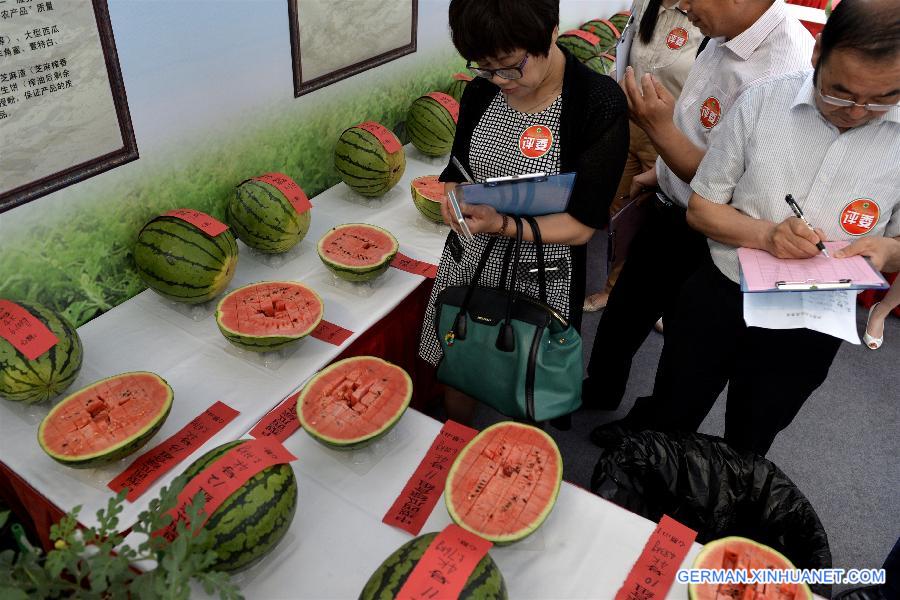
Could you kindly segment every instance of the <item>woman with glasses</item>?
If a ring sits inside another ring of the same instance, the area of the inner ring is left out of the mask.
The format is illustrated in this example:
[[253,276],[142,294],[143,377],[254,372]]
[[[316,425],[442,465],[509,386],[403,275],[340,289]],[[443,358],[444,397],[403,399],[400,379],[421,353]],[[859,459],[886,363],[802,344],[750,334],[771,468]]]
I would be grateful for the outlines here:
[[[543,268],[546,276],[548,304],[576,325],[580,325],[586,262],[585,245],[597,229],[607,225],[609,206],[623,168],[628,144],[627,106],[624,95],[613,80],[590,70],[555,44],[558,35],[559,0],[451,0],[448,16],[453,42],[476,78],[464,89],[452,154],[467,174],[451,162],[440,177],[448,189],[470,176],[477,183],[489,178],[541,172],[548,173],[577,172],[575,186],[566,212],[537,217],[545,249],[544,264],[537,265],[530,228],[526,227],[520,292],[539,297],[536,269]],[[473,240],[467,241],[454,230],[448,235],[423,327],[419,356],[435,366],[443,354],[433,326],[435,297],[444,287],[467,284],[491,236],[515,237],[515,227],[511,220],[488,206],[462,206]],[[475,411],[475,401],[450,388],[444,396],[449,417],[469,423]],[[499,243],[489,258],[481,283],[487,286],[499,286],[505,243]],[[453,227],[459,227],[444,207],[444,220]]]

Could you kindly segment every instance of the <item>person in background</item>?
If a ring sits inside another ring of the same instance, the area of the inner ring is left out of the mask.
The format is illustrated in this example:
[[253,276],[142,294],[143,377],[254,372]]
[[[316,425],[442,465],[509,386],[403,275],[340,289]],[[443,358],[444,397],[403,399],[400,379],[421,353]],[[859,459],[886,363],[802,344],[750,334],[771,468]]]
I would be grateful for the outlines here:
[[[638,27],[631,46],[627,64],[634,69],[636,79],[640,80],[646,72],[652,74],[674,98],[678,97],[697,54],[697,50],[703,36],[689,20],[686,14],[677,8],[678,0],[637,0],[632,7],[632,22],[630,27]],[[658,154],[645,132],[634,124],[630,123],[630,143],[627,161],[614,199],[610,209],[610,216],[614,215],[631,201],[631,185],[634,177],[654,167]],[[612,264],[603,290],[586,297],[583,308],[587,312],[593,312],[604,308],[623,264],[625,259],[623,254]]]

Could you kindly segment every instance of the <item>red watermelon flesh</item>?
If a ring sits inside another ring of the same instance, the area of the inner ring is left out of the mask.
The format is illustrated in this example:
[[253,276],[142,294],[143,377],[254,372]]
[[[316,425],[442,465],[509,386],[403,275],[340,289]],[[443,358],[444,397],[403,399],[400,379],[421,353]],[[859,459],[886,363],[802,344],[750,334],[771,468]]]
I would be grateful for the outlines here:
[[327,258],[343,266],[352,267],[367,267],[380,262],[386,257],[396,253],[396,240],[386,232],[370,225],[359,226],[346,225],[333,229],[320,243],[321,253]]

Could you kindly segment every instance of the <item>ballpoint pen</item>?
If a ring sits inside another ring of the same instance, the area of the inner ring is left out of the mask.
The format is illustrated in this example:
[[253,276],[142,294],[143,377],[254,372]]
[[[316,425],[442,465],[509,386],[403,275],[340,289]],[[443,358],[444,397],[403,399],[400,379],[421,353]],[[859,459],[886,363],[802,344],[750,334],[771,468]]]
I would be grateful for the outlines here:
[[456,157],[451,155],[450,159],[454,165],[460,172],[467,181],[469,183],[474,183],[474,181],[467,171]]
[[[791,208],[795,215],[804,222],[811,231],[815,232],[815,229],[806,218],[802,210],[791,194],[785,196],[785,200]],[[826,258],[831,258],[824,244],[820,239],[816,244],[816,246]]]

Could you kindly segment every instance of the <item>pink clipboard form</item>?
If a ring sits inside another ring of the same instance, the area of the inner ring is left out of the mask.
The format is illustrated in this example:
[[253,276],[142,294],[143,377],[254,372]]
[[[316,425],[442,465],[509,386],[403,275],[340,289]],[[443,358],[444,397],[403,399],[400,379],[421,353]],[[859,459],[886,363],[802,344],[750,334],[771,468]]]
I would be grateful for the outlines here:
[[[807,259],[779,259],[762,250],[743,248],[738,248],[738,254],[741,270],[741,288],[743,292],[799,291],[821,291],[841,289],[855,290],[872,289],[885,289],[889,287],[886,281],[865,257],[857,256],[846,258],[830,258],[820,255]],[[846,246],[848,242],[826,242],[825,244],[830,253]]]

